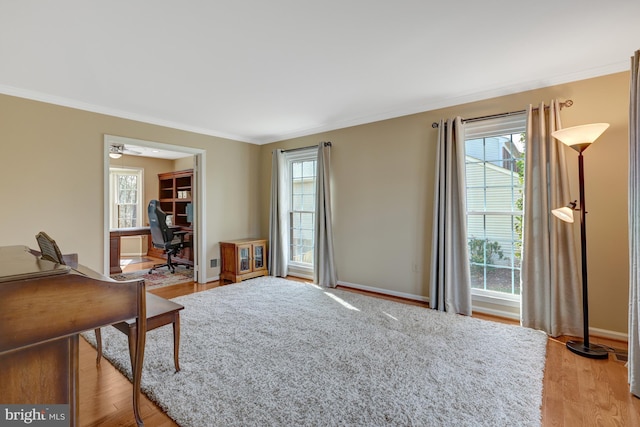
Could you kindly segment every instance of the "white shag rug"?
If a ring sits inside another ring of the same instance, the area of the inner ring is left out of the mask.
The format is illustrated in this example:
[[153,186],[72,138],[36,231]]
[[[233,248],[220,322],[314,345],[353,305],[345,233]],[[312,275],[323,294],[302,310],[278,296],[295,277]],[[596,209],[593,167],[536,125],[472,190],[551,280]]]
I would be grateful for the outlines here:
[[[547,337],[543,333],[529,329],[440,312],[345,291],[322,289],[316,286],[272,277],[263,277],[173,299],[186,307],[181,313],[180,373],[174,372],[172,327],[167,326],[148,332],[142,379],[142,390],[182,427],[225,426],[540,426],[541,420],[542,385]],[[103,328],[104,355],[131,379],[131,373],[126,336],[113,328]],[[94,334],[90,332],[84,337],[95,346]]]

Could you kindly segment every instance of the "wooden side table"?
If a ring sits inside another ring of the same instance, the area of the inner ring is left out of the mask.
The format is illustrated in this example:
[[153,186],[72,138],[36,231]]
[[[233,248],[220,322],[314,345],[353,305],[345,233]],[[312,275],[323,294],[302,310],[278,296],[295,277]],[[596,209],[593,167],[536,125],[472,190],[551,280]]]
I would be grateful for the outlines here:
[[[153,294],[147,293],[146,298],[147,332],[157,328],[171,323],[173,325],[174,345],[174,363],[176,372],[180,371],[179,360],[180,324],[179,312],[184,306]],[[128,338],[130,356],[133,370],[135,357],[135,344],[137,336],[137,331],[135,318],[111,325],[117,329],[126,334]],[[102,356],[102,342],[100,329],[95,329],[96,337],[97,358],[96,362],[99,366]]]
[[221,264],[220,279],[221,283],[228,281],[235,283],[244,280],[262,276],[268,275],[267,262],[267,241],[264,239],[239,239],[241,240],[224,241],[220,243]]

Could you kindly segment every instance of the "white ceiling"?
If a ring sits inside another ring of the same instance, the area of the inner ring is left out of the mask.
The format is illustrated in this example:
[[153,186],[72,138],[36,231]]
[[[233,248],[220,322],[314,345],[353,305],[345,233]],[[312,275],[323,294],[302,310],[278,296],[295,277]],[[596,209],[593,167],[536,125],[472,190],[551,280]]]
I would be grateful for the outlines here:
[[0,93],[8,94],[258,144],[404,115],[630,69],[630,57],[640,46],[640,0],[540,0],[531,3],[515,0],[321,0],[135,0],[90,1],[82,0],[0,0]]

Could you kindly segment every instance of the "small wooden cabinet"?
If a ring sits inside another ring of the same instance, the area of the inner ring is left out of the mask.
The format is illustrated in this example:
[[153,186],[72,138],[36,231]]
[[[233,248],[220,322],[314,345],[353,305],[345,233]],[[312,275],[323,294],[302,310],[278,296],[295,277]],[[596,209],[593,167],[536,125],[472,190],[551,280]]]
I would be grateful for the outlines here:
[[239,240],[220,242],[221,263],[220,282],[229,281],[235,283],[247,279],[268,275],[267,262],[267,244],[266,240],[256,239],[243,239]]

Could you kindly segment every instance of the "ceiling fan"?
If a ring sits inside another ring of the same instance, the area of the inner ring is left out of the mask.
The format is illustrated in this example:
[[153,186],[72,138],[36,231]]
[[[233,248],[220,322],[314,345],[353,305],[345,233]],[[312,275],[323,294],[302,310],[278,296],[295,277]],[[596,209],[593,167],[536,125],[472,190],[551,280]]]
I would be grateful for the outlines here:
[[123,144],[111,144],[109,148],[109,155],[110,157],[115,159],[119,158],[124,154],[135,155],[139,155],[143,153],[133,150],[127,149],[125,145]]

